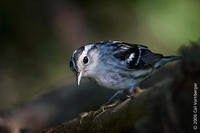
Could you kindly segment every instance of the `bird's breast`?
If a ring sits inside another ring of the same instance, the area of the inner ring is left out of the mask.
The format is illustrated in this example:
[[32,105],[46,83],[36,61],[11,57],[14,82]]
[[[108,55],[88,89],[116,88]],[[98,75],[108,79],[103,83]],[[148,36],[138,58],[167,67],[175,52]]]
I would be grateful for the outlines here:
[[93,78],[95,79],[98,84],[107,88],[114,89],[125,89],[129,88],[135,84],[136,84],[137,80],[136,80],[132,77],[131,76],[129,72],[120,72],[119,70],[115,69],[104,69],[106,70],[101,70],[97,71]]

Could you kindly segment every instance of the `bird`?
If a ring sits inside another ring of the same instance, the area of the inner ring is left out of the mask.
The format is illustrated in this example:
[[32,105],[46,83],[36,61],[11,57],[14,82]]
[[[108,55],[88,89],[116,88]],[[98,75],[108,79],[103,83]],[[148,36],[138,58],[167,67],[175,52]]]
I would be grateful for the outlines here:
[[78,86],[82,78],[87,78],[95,80],[99,85],[110,89],[116,90],[116,92],[108,101],[108,103],[114,99],[117,95],[121,93],[125,90],[128,90],[131,94],[138,85],[143,81],[149,77],[157,70],[164,65],[169,62],[180,60],[182,56],[164,56],[158,53],[154,53],[146,46],[139,44],[131,44],[126,42],[120,41],[114,41],[108,40],[110,41],[102,41],[94,43],[87,44],[82,46],[76,50],[74,52],[71,56],[70,65],[71,70],[75,73]]

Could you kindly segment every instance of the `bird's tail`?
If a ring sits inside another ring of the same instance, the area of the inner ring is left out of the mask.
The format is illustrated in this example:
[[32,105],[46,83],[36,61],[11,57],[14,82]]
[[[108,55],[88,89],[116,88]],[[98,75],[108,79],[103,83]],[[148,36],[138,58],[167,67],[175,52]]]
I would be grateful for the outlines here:
[[164,65],[169,62],[180,60],[183,58],[180,56],[166,56],[162,58],[159,62],[154,65],[155,68],[159,68],[159,67]]
[[180,56],[166,56],[161,59],[162,60],[167,63],[170,62],[178,60],[181,60],[182,57]]

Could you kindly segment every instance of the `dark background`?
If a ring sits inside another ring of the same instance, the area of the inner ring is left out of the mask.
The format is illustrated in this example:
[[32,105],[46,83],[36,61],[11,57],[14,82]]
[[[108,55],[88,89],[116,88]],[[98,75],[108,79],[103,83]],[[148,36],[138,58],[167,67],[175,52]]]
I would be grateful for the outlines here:
[[39,95],[45,94],[61,86],[69,85],[75,88],[75,78],[69,67],[69,59],[74,50],[82,45],[102,40],[117,40],[126,41],[132,43],[140,43],[146,45],[155,52],[162,53],[165,55],[178,55],[178,48],[184,44],[189,44],[189,41],[198,41],[200,33],[200,20],[199,16],[200,10],[200,1],[196,0],[153,0],[149,1],[141,0],[96,0],[89,0],[17,0],[1,0],[0,3],[0,111],[11,110],[23,104]]

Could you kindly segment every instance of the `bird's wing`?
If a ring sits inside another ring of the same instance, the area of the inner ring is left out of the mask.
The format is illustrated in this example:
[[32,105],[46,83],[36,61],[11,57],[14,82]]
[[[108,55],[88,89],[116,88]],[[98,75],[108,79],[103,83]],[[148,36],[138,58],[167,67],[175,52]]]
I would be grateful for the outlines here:
[[147,67],[152,66],[163,58],[164,57],[160,54],[152,53],[148,48],[148,47],[142,45],[136,44],[131,44],[123,42],[120,43],[116,44],[115,45],[114,56],[116,58],[120,61],[122,65],[124,65],[129,69],[136,69],[134,68],[140,69],[140,68],[142,69]]

